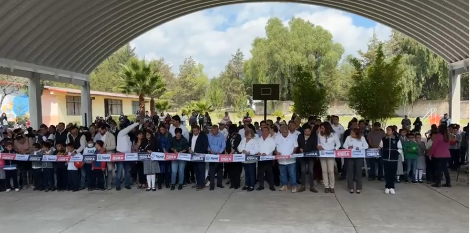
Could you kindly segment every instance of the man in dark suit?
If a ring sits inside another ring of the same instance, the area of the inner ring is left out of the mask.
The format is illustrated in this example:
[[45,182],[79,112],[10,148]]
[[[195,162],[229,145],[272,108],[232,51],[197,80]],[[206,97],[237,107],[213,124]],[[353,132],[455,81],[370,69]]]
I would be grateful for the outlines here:
[[[190,153],[207,154],[208,152],[209,144],[208,137],[205,133],[201,132],[200,127],[197,125],[193,125],[192,128],[192,133],[189,140],[190,146],[189,151]],[[205,162],[193,162],[194,172],[196,176],[196,185],[195,187],[197,191],[204,189],[205,185]]]

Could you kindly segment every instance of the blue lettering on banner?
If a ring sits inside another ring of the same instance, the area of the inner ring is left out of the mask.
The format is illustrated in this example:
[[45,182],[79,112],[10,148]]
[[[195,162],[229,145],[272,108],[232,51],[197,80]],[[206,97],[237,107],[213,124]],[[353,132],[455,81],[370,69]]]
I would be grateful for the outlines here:
[[84,155],[83,157],[83,161],[86,162],[93,162],[97,160],[97,156],[93,155]]
[[136,153],[126,153],[125,156],[125,161],[137,161],[138,159],[138,154]]
[[304,157],[320,157],[320,155],[319,151],[311,151],[313,152],[308,152],[304,154]]
[[245,157],[247,157],[243,154],[233,154],[233,162],[242,162],[246,161]]
[[16,160],[21,161],[28,161],[29,155],[25,155],[17,154],[16,156]]
[[218,162],[219,160],[219,156],[217,155],[210,154],[206,154],[205,157],[205,162]]
[[177,160],[178,158],[178,160],[187,161],[191,161],[191,154],[185,153],[179,153],[178,156]]
[[152,152],[151,155],[151,159],[153,160],[160,161],[164,161],[165,159],[165,155],[164,153],[156,152]]
[[372,148],[365,151],[365,156],[368,157],[380,157],[380,149],[378,148]]
[[323,150],[319,152],[320,156],[321,157],[334,158],[335,156],[335,151],[329,151]]
[[111,161],[111,155],[109,154],[98,154],[97,157],[97,161],[103,162],[107,162]]
[[267,155],[265,156],[260,156],[259,159],[261,161],[268,161],[276,159],[274,158],[276,157],[271,155]]
[[353,148],[351,157],[354,158],[363,158],[365,154],[365,151],[363,150],[358,150],[354,149]]
[[57,156],[55,155],[43,155],[43,161],[50,162],[55,162],[57,160]]
[[42,161],[42,156],[40,155],[30,155],[29,157],[29,161],[37,162],[38,161]]
[[73,162],[82,162],[84,160],[83,155],[79,154],[78,154],[71,156],[70,161]]

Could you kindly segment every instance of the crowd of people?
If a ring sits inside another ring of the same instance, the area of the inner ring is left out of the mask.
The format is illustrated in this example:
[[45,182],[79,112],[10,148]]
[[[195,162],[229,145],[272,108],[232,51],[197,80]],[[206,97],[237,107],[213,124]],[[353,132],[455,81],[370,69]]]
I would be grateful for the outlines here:
[[[339,122],[339,116],[329,116],[324,120],[312,115],[304,125],[295,115],[287,122],[281,119],[253,122],[248,113],[238,125],[232,123],[227,112],[218,125],[213,125],[208,114],[193,113],[189,118],[178,116],[147,117],[141,122],[133,123],[122,114],[117,123],[111,118],[98,118],[88,127],[78,127],[72,124],[41,125],[38,130],[17,128],[3,133],[1,144],[2,153],[44,155],[104,154],[141,152],[224,154],[242,154],[263,156],[276,155],[289,155],[324,150],[381,148],[381,156],[377,158],[288,158],[271,161],[254,161],[223,163],[190,162],[178,160],[170,161],[156,161],[152,160],[115,162],[42,162],[0,160],[0,192],[31,188],[36,191],[77,191],[85,189],[89,191],[115,189],[120,191],[124,180],[124,188],[129,189],[136,184],[140,190],[153,191],[164,188],[181,190],[189,184],[196,190],[223,188],[229,183],[230,188],[251,191],[264,189],[266,183],[270,191],[275,191],[277,185],[280,191],[303,192],[308,189],[316,194],[318,186],[323,186],[325,193],[335,193],[337,176],[348,181],[346,185],[350,193],[361,193],[363,189],[363,175],[367,176],[369,181],[385,181],[385,194],[395,194],[395,183],[406,182],[421,183],[425,180],[434,187],[451,186],[448,168],[457,169],[467,161],[468,143],[468,124],[464,129],[444,119],[439,126],[434,125],[422,136],[420,127],[410,131],[408,121],[404,122],[401,129],[396,126],[389,126],[384,130],[378,121],[370,125],[369,121],[353,118],[345,128]],[[190,125],[190,132],[186,126],[186,119]],[[446,183],[440,184],[444,174]]]

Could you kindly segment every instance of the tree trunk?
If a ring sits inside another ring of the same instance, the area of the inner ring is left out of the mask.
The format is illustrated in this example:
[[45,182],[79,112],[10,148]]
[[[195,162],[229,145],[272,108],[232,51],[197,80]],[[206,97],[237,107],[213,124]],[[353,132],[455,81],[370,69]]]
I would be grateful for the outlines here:
[[155,115],[155,99],[152,97],[150,100],[150,113],[152,117]]
[[143,93],[140,93],[139,96],[139,119],[142,124],[144,122],[145,114],[145,101]]

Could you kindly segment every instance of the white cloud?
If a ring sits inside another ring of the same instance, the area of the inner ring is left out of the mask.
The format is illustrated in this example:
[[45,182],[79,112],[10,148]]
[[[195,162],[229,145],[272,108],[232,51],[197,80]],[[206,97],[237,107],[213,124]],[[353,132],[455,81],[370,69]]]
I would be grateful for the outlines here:
[[176,19],[147,32],[131,42],[139,55],[148,59],[164,57],[166,61],[174,65],[173,69],[176,73],[186,57],[191,56],[197,61],[204,64],[206,72],[212,77],[222,71],[233,53],[239,48],[244,52],[246,58],[251,57],[250,51],[252,41],[256,37],[265,35],[265,27],[267,20],[271,17],[278,17],[285,21],[293,17],[301,17],[315,24],[320,25],[331,32],[335,41],[341,43],[345,48],[345,54],[357,54],[358,49],[365,49],[367,42],[375,30],[381,40],[387,39],[390,34],[391,29],[383,25],[374,23],[367,27],[355,25],[352,15],[344,12],[321,7],[289,3],[252,3],[226,6],[195,13]]

